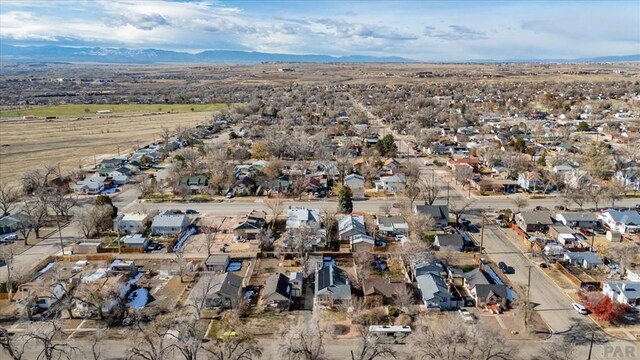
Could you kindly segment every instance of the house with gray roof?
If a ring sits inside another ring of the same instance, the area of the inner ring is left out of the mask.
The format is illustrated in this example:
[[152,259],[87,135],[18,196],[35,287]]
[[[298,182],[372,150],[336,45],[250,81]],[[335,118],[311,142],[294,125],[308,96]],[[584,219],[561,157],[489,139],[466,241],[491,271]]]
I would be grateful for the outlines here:
[[478,268],[464,274],[464,286],[467,291],[474,300],[476,307],[483,307],[487,305],[493,305],[498,304],[505,308],[507,304],[507,287],[503,284],[497,284],[488,273],[481,269]]
[[533,232],[538,231],[545,232],[548,226],[554,224],[548,211],[523,211],[515,215],[515,222],[523,231],[528,232]]
[[604,281],[602,292],[613,301],[623,304],[635,307],[640,305],[640,281]]
[[619,211],[617,210],[608,210],[598,215],[598,220],[605,224],[612,230],[620,232],[622,234],[640,232],[640,213],[636,210]]
[[446,283],[440,274],[432,273],[425,273],[417,276],[416,280],[423,304],[429,309],[448,310],[457,307],[457,303],[453,302],[451,293],[449,291]]
[[265,307],[280,310],[289,310],[291,303],[292,287],[288,277],[280,273],[276,273],[269,276],[266,281],[261,296],[262,303]]
[[422,214],[429,215],[434,219],[435,223],[435,227],[441,229],[447,226],[448,224],[449,211],[447,205],[415,205],[414,209],[414,213],[418,214]]
[[154,235],[175,235],[179,234],[187,228],[190,224],[189,220],[185,214],[176,214],[171,211],[167,210],[155,216],[152,222],[151,227],[151,233]]
[[383,176],[374,182],[374,185],[377,192],[381,192],[382,191],[390,193],[395,193],[403,191],[405,187],[406,181],[404,174],[398,173],[390,176]]
[[556,215],[555,220],[571,228],[594,228],[596,218],[594,214],[589,212],[557,212]]
[[439,248],[439,250],[443,250],[462,251],[464,247],[464,239],[461,234],[436,234],[433,245]]
[[27,215],[23,213],[15,213],[2,217],[0,220],[0,234],[3,234],[15,232],[21,230],[25,225],[30,224],[31,218]]
[[348,241],[352,236],[359,235],[366,235],[366,231],[364,223],[364,216],[346,215],[341,218],[338,222],[338,227],[339,239],[342,241]]
[[336,266],[327,266],[318,270],[315,275],[314,307],[316,305],[331,307],[337,304],[351,304],[351,286],[347,272]]
[[229,309],[235,307],[241,296],[241,292],[243,287],[243,279],[239,276],[229,272],[217,274],[203,274],[198,281],[192,290],[189,297],[192,304],[198,308],[225,309]]
[[365,180],[361,175],[355,174],[350,174],[344,177],[344,185],[348,185],[352,192],[352,199],[364,199],[364,186]]
[[289,208],[287,212],[286,228],[287,230],[300,228],[303,227],[320,227],[321,223],[320,216],[317,210],[306,208],[301,207],[297,208]]
[[372,237],[365,234],[358,234],[350,237],[350,242],[351,252],[355,253],[360,252],[373,252],[375,245],[375,241]]
[[572,265],[576,266],[580,266],[586,269],[593,269],[604,265],[604,263],[595,253],[588,251],[584,252],[565,252],[563,256],[564,260],[568,261]]
[[383,234],[392,236],[399,235],[406,235],[408,232],[408,224],[402,216],[392,216],[376,216],[376,223],[379,232]]
[[103,191],[106,187],[105,183],[108,177],[102,176],[92,176],[90,177],[86,177],[82,180],[76,182],[73,189],[76,193],[89,194],[93,195],[98,194]]

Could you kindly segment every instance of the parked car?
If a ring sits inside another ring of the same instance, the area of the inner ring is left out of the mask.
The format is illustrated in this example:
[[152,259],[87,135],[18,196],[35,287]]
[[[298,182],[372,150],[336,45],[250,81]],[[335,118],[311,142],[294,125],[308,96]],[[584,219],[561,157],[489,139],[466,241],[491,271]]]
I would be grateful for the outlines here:
[[405,235],[399,234],[401,235],[396,235],[395,238],[396,241],[401,241],[405,239]]
[[505,262],[501,261],[498,264],[499,269],[504,273],[506,274],[508,272],[508,268]]
[[591,236],[592,234],[590,230],[585,228],[581,228],[580,227],[579,232],[582,234],[586,236]]
[[586,315],[588,314],[588,310],[582,305],[577,303],[572,303],[572,307],[573,307],[575,311],[582,315]]
[[595,287],[596,286],[589,284],[587,284],[582,287],[584,290],[590,292],[599,290]]
[[198,214],[198,211],[197,211],[193,209],[188,209],[184,212],[187,214]]
[[606,234],[606,230],[603,228],[598,226],[594,228],[594,232],[597,234],[602,235]]
[[8,242],[17,241],[18,239],[18,238],[17,234],[9,234],[4,236],[3,239],[4,240]]
[[588,239],[585,236],[580,233],[576,233],[574,234],[577,239],[582,241],[586,241]]
[[467,226],[467,230],[472,233],[479,233],[480,231],[479,227],[477,225],[473,224]]

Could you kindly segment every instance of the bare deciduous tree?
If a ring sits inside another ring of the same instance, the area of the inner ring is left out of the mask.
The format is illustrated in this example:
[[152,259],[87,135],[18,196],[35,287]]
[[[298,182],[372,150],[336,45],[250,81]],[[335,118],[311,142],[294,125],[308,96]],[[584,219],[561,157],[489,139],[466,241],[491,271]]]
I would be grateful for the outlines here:
[[20,193],[18,189],[4,182],[0,182],[0,209],[2,212],[2,217],[11,212],[20,197]]
[[468,201],[461,203],[457,203],[455,202],[451,203],[449,208],[449,212],[455,216],[455,223],[456,227],[458,227],[460,222],[460,218],[472,207],[473,203],[473,201]]
[[321,327],[319,319],[315,318],[308,324],[301,323],[288,325],[282,328],[277,335],[279,351],[285,360],[319,360],[324,359],[325,347],[325,337],[328,335],[327,330]]
[[421,179],[419,183],[420,195],[423,200],[425,205],[432,205],[438,199],[440,192],[440,188],[436,182],[433,176],[428,178],[428,176]]
[[360,325],[359,330],[360,335],[358,341],[358,347],[355,352],[352,352],[352,360],[357,360],[396,359],[396,352],[388,346],[384,344],[377,338],[369,335],[366,327]]
[[528,205],[528,199],[525,197],[520,195],[513,198],[512,197],[512,201],[514,205],[517,209],[517,212],[519,212]]
[[265,204],[267,208],[271,211],[271,217],[270,228],[272,231],[277,221],[278,217],[281,216],[284,210],[284,206],[282,200],[279,198],[276,199],[267,201]]
[[461,359],[474,359],[485,360],[496,359],[505,360],[515,358],[515,349],[508,347],[502,337],[491,329],[481,325],[469,326],[465,324],[461,325],[449,315],[433,317],[422,317],[414,328],[408,342],[420,357],[422,359],[452,360]]

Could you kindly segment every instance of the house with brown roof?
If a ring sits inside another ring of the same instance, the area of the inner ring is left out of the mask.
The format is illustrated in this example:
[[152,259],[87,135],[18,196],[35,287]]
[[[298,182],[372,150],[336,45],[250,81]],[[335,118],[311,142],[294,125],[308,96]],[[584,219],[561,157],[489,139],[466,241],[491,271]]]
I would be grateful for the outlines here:
[[365,304],[372,307],[382,306],[390,303],[397,294],[401,294],[407,290],[407,284],[403,282],[397,282],[390,279],[370,278],[363,281],[363,291]]
[[447,162],[447,166],[452,170],[455,170],[455,167],[461,165],[467,165],[471,167],[475,170],[479,168],[480,164],[480,160],[477,158],[459,158],[457,159],[451,159]]
[[252,211],[238,220],[238,224],[234,227],[233,231],[235,236],[240,237],[251,240],[251,239],[255,239],[260,232],[266,225],[266,218],[267,214],[263,211],[253,210]]

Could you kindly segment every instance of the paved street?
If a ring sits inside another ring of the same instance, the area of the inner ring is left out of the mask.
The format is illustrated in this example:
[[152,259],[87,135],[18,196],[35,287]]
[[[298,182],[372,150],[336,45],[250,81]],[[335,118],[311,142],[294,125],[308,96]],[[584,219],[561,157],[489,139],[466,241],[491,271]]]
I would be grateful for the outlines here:
[[[577,346],[579,354],[588,354],[588,344],[591,334],[595,334],[595,341],[600,347],[604,344],[611,346],[635,346],[636,342],[611,339],[591,321],[589,317],[579,315],[571,306],[571,300],[564,291],[560,288],[534,263],[529,259],[529,255],[522,252],[520,248],[515,244],[516,239],[511,237],[495,224],[487,224],[484,230],[484,243],[485,255],[496,262],[503,261],[515,269],[515,274],[506,275],[514,285],[518,285],[526,291],[529,268],[531,272],[531,280],[530,297],[535,310],[551,330],[553,335],[550,341],[564,341]],[[480,234],[473,234],[475,239],[479,244]]]

